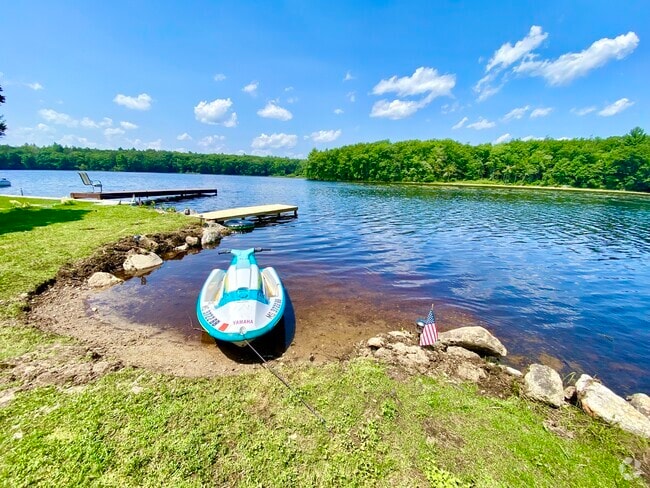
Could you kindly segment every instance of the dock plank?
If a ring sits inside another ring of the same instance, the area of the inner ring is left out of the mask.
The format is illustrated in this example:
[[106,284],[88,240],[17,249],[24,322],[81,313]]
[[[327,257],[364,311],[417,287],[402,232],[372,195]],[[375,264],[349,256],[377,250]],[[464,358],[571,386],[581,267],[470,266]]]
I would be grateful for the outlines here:
[[238,218],[242,218],[252,216],[275,215],[280,215],[284,213],[292,212],[296,217],[298,208],[297,206],[281,204],[271,204],[267,205],[234,208],[195,214],[195,216],[204,220],[221,222],[229,219]]

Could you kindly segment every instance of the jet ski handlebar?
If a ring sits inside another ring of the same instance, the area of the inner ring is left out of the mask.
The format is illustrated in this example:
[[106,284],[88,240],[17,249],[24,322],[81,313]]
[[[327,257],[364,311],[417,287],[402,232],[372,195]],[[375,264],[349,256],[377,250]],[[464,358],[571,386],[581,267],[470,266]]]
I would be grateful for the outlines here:
[[[271,251],[271,249],[269,248],[256,247],[255,249],[254,247],[254,252],[258,252]],[[226,254],[231,253],[232,250],[230,249],[223,249],[218,251],[218,254]]]

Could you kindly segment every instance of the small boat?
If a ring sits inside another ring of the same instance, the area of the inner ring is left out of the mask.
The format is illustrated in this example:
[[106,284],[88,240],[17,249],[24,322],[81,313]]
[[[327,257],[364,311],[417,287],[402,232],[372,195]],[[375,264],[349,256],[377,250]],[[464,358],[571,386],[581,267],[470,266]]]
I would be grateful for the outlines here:
[[0,187],[9,187],[11,186],[11,182],[5,178],[0,178]]
[[244,219],[230,219],[225,221],[223,225],[228,228],[233,230],[240,231],[244,231],[253,230],[255,226],[254,222],[250,220]]
[[213,338],[243,346],[249,341],[265,334],[272,330],[283,316],[285,308],[285,290],[274,268],[268,267],[260,271],[254,253],[269,249],[250,248],[243,250],[226,250],[219,252],[234,254],[228,270],[213,269],[201,289],[197,302],[197,316],[202,327]]

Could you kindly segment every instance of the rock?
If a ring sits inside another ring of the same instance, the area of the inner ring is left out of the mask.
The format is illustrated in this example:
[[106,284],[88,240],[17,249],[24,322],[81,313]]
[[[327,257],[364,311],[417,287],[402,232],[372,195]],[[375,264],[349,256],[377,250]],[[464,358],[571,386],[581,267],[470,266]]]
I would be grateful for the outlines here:
[[508,366],[502,365],[501,367],[503,371],[504,371],[508,374],[515,377],[522,377],[524,374],[520,371],[514,368]]
[[409,332],[405,331],[391,331],[387,334],[391,337],[397,339],[409,339],[413,337],[413,334]]
[[178,246],[174,248],[174,251],[179,252],[185,252],[188,250],[189,246],[186,242],[184,245]]
[[185,241],[188,246],[193,246],[191,247],[198,246],[198,245],[200,241],[198,237],[192,236],[186,236]]
[[564,389],[564,395],[565,401],[569,402],[570,403],[575,404],[577,400],[577,392],[575,386],[569,386]]
[[650,396],[642,393],[637,393],[628,397],[630,404],[640,412],[647,417],[650,418]]
[[10,404],[15,398],[15,393],[20,390],[17,386],[13,388],[9,388],[0,392],[0,408],[4,407]]
[[150,252],[145,254],[133,254],[127,257],[127,258],[123,264],[124,271],[135,272],[150,269],[163,264],[163,260],[159,256]]
[[137,239],[138,245],[138,246],[145,249],[150,251],[154,251],[158,249],[159,245],[156,241],[153,240],[146,236],[140,236],[138,240]]
[[560,407],[564,402],[564,391],[561,378],[557,372],[551,368],[547,366],[539,364],[531,364],[528,372],[524,377],[524,394],[531,399],[545,403],[555,407]]
[[462,363],[455,369],[455,375],[462,380],[469,381],[477,383],[482,379],[486,377],[485,371],[481,368],[473,364],[469,363]]
[[373,354],[375,358],[382,360],[388,361],[392,358],[392,354],[390,350],[384,347],[377,349]]
[[368,340],[367,342],[367,346],[373,349],[378,349],[384,346],[384,341],[381,337],[377,336],[378,337],[373,337]]
[[220,242],[222,235],[220,231],[212,227],[204,228],[201,239],[201,245],[204,247],[214,245]]
[[447,353],[453,356],[461,358],[470,359],[480,359],[480,356],[476,353],[468,350],[462,347],[456,346],[449,346],[447,349]]
[[429,362],[429,358],[424,350],[418,346],[410,346],[399,342],[392,345],[392,348],[396,356],[397,361],[408,367],[426,366]]
[[584,373],[576,383],[577,396],[583,410],[588,414],[601,419],[608,423],[615,425],[626,431],[646,438],[650,438],[650,420],[629,403],[603,385]]
[[439,336],[439,341],[449,346],[459,346],[474,352],[485,355],[500,356],[507,356],[507,350],[500,341],[484,328],[479,326],[472,326],[470,327],[464,327],[440,333]]
[[94,288],[102,288],[112,286],[123,281],[110,273],[104,272],[95,272],[88,280],[88,285]]

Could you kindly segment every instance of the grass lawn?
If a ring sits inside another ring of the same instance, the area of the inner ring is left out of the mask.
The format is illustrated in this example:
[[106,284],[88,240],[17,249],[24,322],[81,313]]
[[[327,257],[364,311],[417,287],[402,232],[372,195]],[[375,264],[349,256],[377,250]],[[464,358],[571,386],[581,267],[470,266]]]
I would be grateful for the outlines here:
[[[515,396],[502,400],[481,395],[474,386],[418,375],[397,381],[386,367],[363,358],[316,367],[308,364],[276,366],[297,391],[327,419],[327,428],[320,424],[294,395],[267,371],[210,379],[186,379],[130,368],[104,375],[100,380],[75,388],[38,387],[16,391],[14,400],[0,407],[0,486],[229,486],[258,487],[329,486],[446,487],[469,486],[576,487],[646,486],[623,461],[650,450],[648,442],[596,422],[573,408],[553,411]],[[47,354],[49,344],[73,342],[23,326],[19,310],[12,306],[19,296],[52,278],[61,265],[90,254],[97,246],[126,235],[151,233],[182,227],[187,223],[186,216],[161,214],[142,208],[45,201],[23,208],[0,197],[0,299],[5,310],[0,320],[0,393],[22,386],[10,374],[11,359],[25,353]]]

